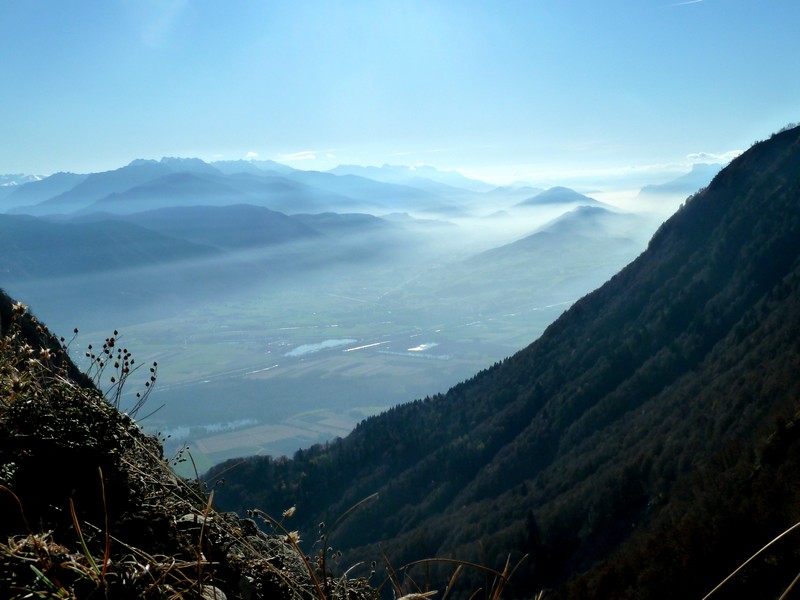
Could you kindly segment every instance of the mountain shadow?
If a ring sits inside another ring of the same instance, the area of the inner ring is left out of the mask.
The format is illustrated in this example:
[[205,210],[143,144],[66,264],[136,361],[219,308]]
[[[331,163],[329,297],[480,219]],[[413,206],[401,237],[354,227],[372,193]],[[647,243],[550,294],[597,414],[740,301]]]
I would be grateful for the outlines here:
[[[205,476],[212,482],[222,473],[227,483],[216,492],[221,506],[242,511],[256,506],[274,514],[296,504],[299,528],[312,538],[320,522],[332,523],[360,500],[378,491],[379,496],[350,514],[331,533],[347,564],[387,557],[396,565],[428,556],[453,556],[501,568],[507,558],[528,555],[514,582],[514,594],[527,598],[546,587],[554,597],[696,597],[710,590],[748,556],[800,518],[800,491],[793,483],[800,460],[797,426],[800,354],[800,127],[779,133],[736,159],[657,231],[645,252],[599,289],[580,300],[530,346],[441,395],[411,402],[364,421],[346,438],[297,452],[292,459],[257,457],[222,464]],[[729,583],[735,597],[779,595],[791,582],[799,564],[793,547],[754,563],[745,579]],[[434,587],[446,585],[449,574],[430,566],[427,575]]]

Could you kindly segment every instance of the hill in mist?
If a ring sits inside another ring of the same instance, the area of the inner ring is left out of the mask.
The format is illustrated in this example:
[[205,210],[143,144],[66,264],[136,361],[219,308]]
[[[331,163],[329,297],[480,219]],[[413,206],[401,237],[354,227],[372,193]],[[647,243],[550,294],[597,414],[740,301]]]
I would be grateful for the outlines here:
[[536,206],[563,205],[605,206],[604,204],[594,199],[579,193],[569,188],[559,186],[552,187],[533,196],[517,204],[517,206],[529,207]]
[[646,221],[635,215],[613,212],[603,208],[591,206],[579,206],[515,241],[431,268],[429,273],[385,296],[395,307],[412,306],[422,314],[441,315],[463,314],[464,318],[485,318],[542,309],[557,305],[566,306],[588,290],[600,285],[641,251],[644,242],[636,237],[638,229],[647,229]]

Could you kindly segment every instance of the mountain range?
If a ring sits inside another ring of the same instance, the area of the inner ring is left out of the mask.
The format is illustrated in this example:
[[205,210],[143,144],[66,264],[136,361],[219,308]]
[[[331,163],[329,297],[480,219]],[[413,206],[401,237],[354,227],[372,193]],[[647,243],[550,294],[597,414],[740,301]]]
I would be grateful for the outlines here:
[[[454,173],[441,172],[431,167],[412,171],[399,168],[387,169],[341,167],[328,172],[298,170],[272,161],[226,161],[207,163],[199,159],[166,157],[158,161],[138,159],[123,167],[109,171],[87,174],[60,173],[27,181],[17,176],[14,186],[5,186],[1,199],[7,211],[37,215],[46,215],[101,211],[125,214],[169,206],[253,204],[289,213],[331,211],[378,211],[455,209],[455,205],[443,199],[479,194],[493,187]],[[458,189],[453,183],[465,186]]]
[[[92,174],[60,173],[19,183],[1,202],[7,214],[0,214],[0,221],[8,235],[1,244],[7,249],[3,284],[41,309],[57,324],[70,317],[64,302],[55,303],[48,281],[60,280],[60,294],[81,307],[89,303],[80,296],[88,284],[87,274],[104,273],[112,296],[106,305],[124,307],[125,323],[138,299],[135,289],[147,289],[148,305],[167,297],[175,307],[188,305],[191,289],[197,297],[241,286],[232,276],[241,273],[240,282],[276,282],[288,275],[301,276],[309,270],[389,259],[420,265],[422,276],[408,276],[413,285],[399,298],[418,293],[441,305],[450,296],[443,287],[457,276],[473,292],[488,289],[457,262],[462,258],[505,243],[518,231],[530,234],[542,220],[580,205],[603,205],[566,188],[554,188],[536,198],[551,198],[546,210],[531,209],[523,216],[512,214],[519,199],[538,190],[513,186],[500,188],[432,167],[340,167],[328,172],[302,171],[270,161],[224,161],[208,163],[196,158],[163,158],[159,161],[138,159],[118,169]],[[563,260],[557,254],[535,257],[540,247],[518,245],[519,257],[491,265],[491,255],[481,262],[492,280],[539,282]],[[570,248],[570,257],[587,254],[609,274],[621,264],[616,241],[602,246]],[[575,277],[581,294],[590,288],[580,282],[589,263],[580,262],[552,283]],[[492,211],[494,216],[489,228],[483,222],[466,232],[461,226]],[[435,265],[446,276],[429,287],[427,269]],[[65,252],[54,258],[48,245],[39,242],[58,239]],[[107,258],[98,248],[111,249],[114,235],[121,246]],[[462,306],[480,307],[482,300],[476,297]],[[561,301],[574,300],[574,291],[560,295]],[[524,262],[539,259],[539,266],[531,270]],[[91,315],[76,315],[82,321],[100,314],[93,310]],[[506,286],[499,286],[492,293],[501,295]],[[108,315],[120,326],[119,315]],[[558,194],[562,203],[551,201]]]
[[[445,392],[410,402],[364,420],[346,437],[298,451],[293,458],[252,457],[225,462],[205,475],[221,508],[243,512],[255,507],[275,516],[294,505],[293,526],[312,539],[322,531],[343,565],[388,564],[398,578],[405,574],[440,591],[457,579],[439,561],[408,571],[405,564],[428,557],[455,557],[501,570],[507,560],[521,562],[511,581],[515,597],[576,598],[679,598],[703,596],[764,545],[800,520],[800,489],[795,485],[800,459],[800,127],[780,132],[739,156],[658,229],[644,252],[597,290],[580,299],[528,347]],[[784,542],[762,553],[717,594],[728,597],[777,597],[792,585],[798,569],[797,544]],[[466,569],[456,584],[472,590],[481,585],[484,573]]]

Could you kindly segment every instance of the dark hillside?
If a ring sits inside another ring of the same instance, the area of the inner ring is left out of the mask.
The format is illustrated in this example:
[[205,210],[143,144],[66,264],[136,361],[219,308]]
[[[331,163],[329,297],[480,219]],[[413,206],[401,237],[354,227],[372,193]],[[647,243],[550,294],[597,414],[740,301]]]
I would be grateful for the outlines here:
[[[347,438],[297,453],[292,461],[254,458],[219,466],[228,483],[216,496],[221,505],[239,510],[258,506],[270,512],[294,503],[309,535],[320,521],[330,522],[360,499],[378,490],[380,498],[351,515],[338,528],[335,538],[351,561],[380,559],[379,546],[396,563],[432,555],[450,555],[501,566],[507,554],[531,556],[517,579],[517,593],[522,596],[553,586],[576,597],[681,597],[701,595],[798,517],[799,491],[785,481],[797,478],[798,447],[793,434],[800,384],[800,128],[775,135],[739,157],[657,231],[646,252],[599,289],[578,302],[529,347],[440,396],[412,402],[362,422]],[[794,576],[778,558],[768,578],[756,570],[751,580],[783,590]],[[737,505],[759,509],[753,514],[737,509]],[[714,519],[703,518],[716,505]]]

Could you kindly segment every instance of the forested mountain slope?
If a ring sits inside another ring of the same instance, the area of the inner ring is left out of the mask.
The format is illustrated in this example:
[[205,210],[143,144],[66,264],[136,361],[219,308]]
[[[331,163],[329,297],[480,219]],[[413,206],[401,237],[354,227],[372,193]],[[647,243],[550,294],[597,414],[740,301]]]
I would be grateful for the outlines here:
[[[513,583],[520,598],[551,587],[554,595],[582,597],[682,597],[703,595],[748,556],[800,517],[796,415],[800,397],[800,129],[794,128],[756,145],[717,175],[709,187],[693,197],[655,233],[646,252],[599,289],[580,300],[529,347],[441,395],[405,404],[363,422],[347,438],[299,452],[291,459],[252,458],[223,464],[206,476],[212,482],[222,473],[226,481],[214,497],[224,509],[259,508],[275,514],[296,503],[300,529],[311,539],[320,521],[330,523],[361,499],[377,491],[380,497],[355,510],[331,533],[347,564],[380,559],[383,551],[395,565],[427,556],[453,556],[501,567],[507,554],[530,556]],[[746,579],[728,583],[737,598],[752,585],[763,598],[788,587],[800,564],[784,551],[755,566]],[[434,586],[444,586],[449,575],[431,570]]]

